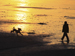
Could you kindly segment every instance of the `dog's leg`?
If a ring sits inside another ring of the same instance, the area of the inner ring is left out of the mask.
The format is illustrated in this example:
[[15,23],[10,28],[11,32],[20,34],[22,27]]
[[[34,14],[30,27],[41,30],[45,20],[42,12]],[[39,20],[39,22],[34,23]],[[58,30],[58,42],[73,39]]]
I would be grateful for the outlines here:
[[24,35],[20,32],[20,33],[22,36]]
[[18,33],[16,33],[17,35],[18,37]]
[[13,32],[15,31],[11,31],[11,33]]

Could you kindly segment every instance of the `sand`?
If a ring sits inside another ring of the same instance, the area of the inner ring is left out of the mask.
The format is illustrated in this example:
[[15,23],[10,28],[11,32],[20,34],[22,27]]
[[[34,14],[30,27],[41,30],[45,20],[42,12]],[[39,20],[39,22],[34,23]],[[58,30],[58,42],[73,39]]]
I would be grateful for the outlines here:
[[49,45],[45,45],[46,42],[43,42],[43,38],[53,36],[49,34],[43,34],[31,35],[17,36],[15,34],[7,33],[0,33],[0,56],[72,56],[70,55],[74,56],[75,55],[74,51],[75,53],[75,48],[74,50],[75,45],[65,44],[66,43],[57,44]]

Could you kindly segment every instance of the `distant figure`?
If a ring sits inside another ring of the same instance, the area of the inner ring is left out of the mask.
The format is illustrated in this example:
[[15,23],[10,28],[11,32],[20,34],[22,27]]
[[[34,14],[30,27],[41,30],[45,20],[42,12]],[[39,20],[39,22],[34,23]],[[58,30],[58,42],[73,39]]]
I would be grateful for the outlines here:
[[18,37],[18,33],[19,33],[23,36],[20,31],[21,31],[21,27],[20,29],[19,27],[17,31],[15,28],[14,26],[13,29],[11,32],[11,33],[15,31]]
[[69,33],[69,28],[67,22],[68,21],[65,21],[63,27],[62,32],[64,32],[62,39],[61,37],[62,42],[65,36],[67,37],[67,42],[69,42],[69,39],[67,33]]

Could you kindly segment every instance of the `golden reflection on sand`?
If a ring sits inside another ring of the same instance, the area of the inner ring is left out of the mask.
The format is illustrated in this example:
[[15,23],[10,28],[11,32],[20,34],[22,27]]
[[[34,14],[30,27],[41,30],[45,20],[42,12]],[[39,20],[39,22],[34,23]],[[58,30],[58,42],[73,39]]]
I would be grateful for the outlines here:
[[[28,22],[26,21],[27,17],[26,19],[27,15],[28,14],[20,12],[18,13],[17,11],[16,16],[18,17],[15,17],[15,19],[21,22]],[[13,25],[11,26],[17,28],[15,29],[21,28],[22,30],[22,32],[27,32],[27,31],[29,27],[29,25],[27,24],[15,24],[17,25]]]
[[[29,29],[28,27],[30,26],[26,24],[11,24],[13,25],[9,24],[9,26],[5,28],[0,28],[4,31],[2,32],[6,32],[10,33],[11,29],[12,31],[14,26],[16,30],[17,29],[18,31],[18,28],[21,28],[22,31],[21,31],[23,35],[27,35],[27,33]],[[8,25],[7,23],[6,26]]]
[[18,16],[14,19],[21,21],[26,22],[26,17],[27,17],[26,13],[17,13],[16,16]]
[[[20,12],[20,11],[26,11],[27,12],[29,10],[25,8],[16,8],[18,11],[16,11],[14,14],[15,14],[15,17],[13,18],[14,21],[14,19],[20,22],[28,22],[26,20],[27,19],[27,13],[24,12]],[[21,28],[22,29],[22,32],[26,32],[26,30],[28,30],[29,25],[26,24],[14,24],[14,25],[11,25],[9,27],[13,27],[9,29],[12,29],[14,26],[16,29]],[[25,0],[17,0],[20,1],[19,3],[18,2],[16,6],[26,6],[26,4],[24,2],[27,2]],[[23,2],[23,3],[22,2]]]
[[20,28],[24,31],[25,30],[27,30],[28,25],[24,24],[19,24],[15,26],[17,27],[15,28]]

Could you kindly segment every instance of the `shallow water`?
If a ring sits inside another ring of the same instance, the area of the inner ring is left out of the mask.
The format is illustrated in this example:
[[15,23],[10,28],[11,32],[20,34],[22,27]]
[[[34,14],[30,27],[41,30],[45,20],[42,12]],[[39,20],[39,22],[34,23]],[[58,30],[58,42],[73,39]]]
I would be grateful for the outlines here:
[[[74,3],[75,1],[73,0],[65,0],[67,1],[63,0],[64,1],[57,0],[59,1],[54,0],[50,1],[51,0],[43,0],[43,2],[39,0],[38,1],[34,0],[30,1],[31,0],[24,1],[26,0],[3,0],[3,1],[1,0],[0,9],[0,32],[6,32],[10,33],[10,32],[13,28],[14,26],[17,30],[17,28],[21,28],[22,29],[22,33],[23,35],[27,35],[27,32],[32,32],[34,30],[36,34],[49,34],[53,33],[55,35],[48,37],[44,38],[43,41],[47,41],[50,42],[45,45],[57,44],[62,42],[60,42],[61,40],[61,38],[63,34],[62,31],[62,27],[64,23],[64,21],[67,21],[69,25],[69,34],[68,34],[70,39],[70,43],[74,43],[75,41],[74,34],[75,36],[75,29],[74,31],[75,27],[74,25],[75,23],[75,11],[74,13],[75,9],[75,3]],[[42,25],[37,23],[46,23],[46,25]]]

